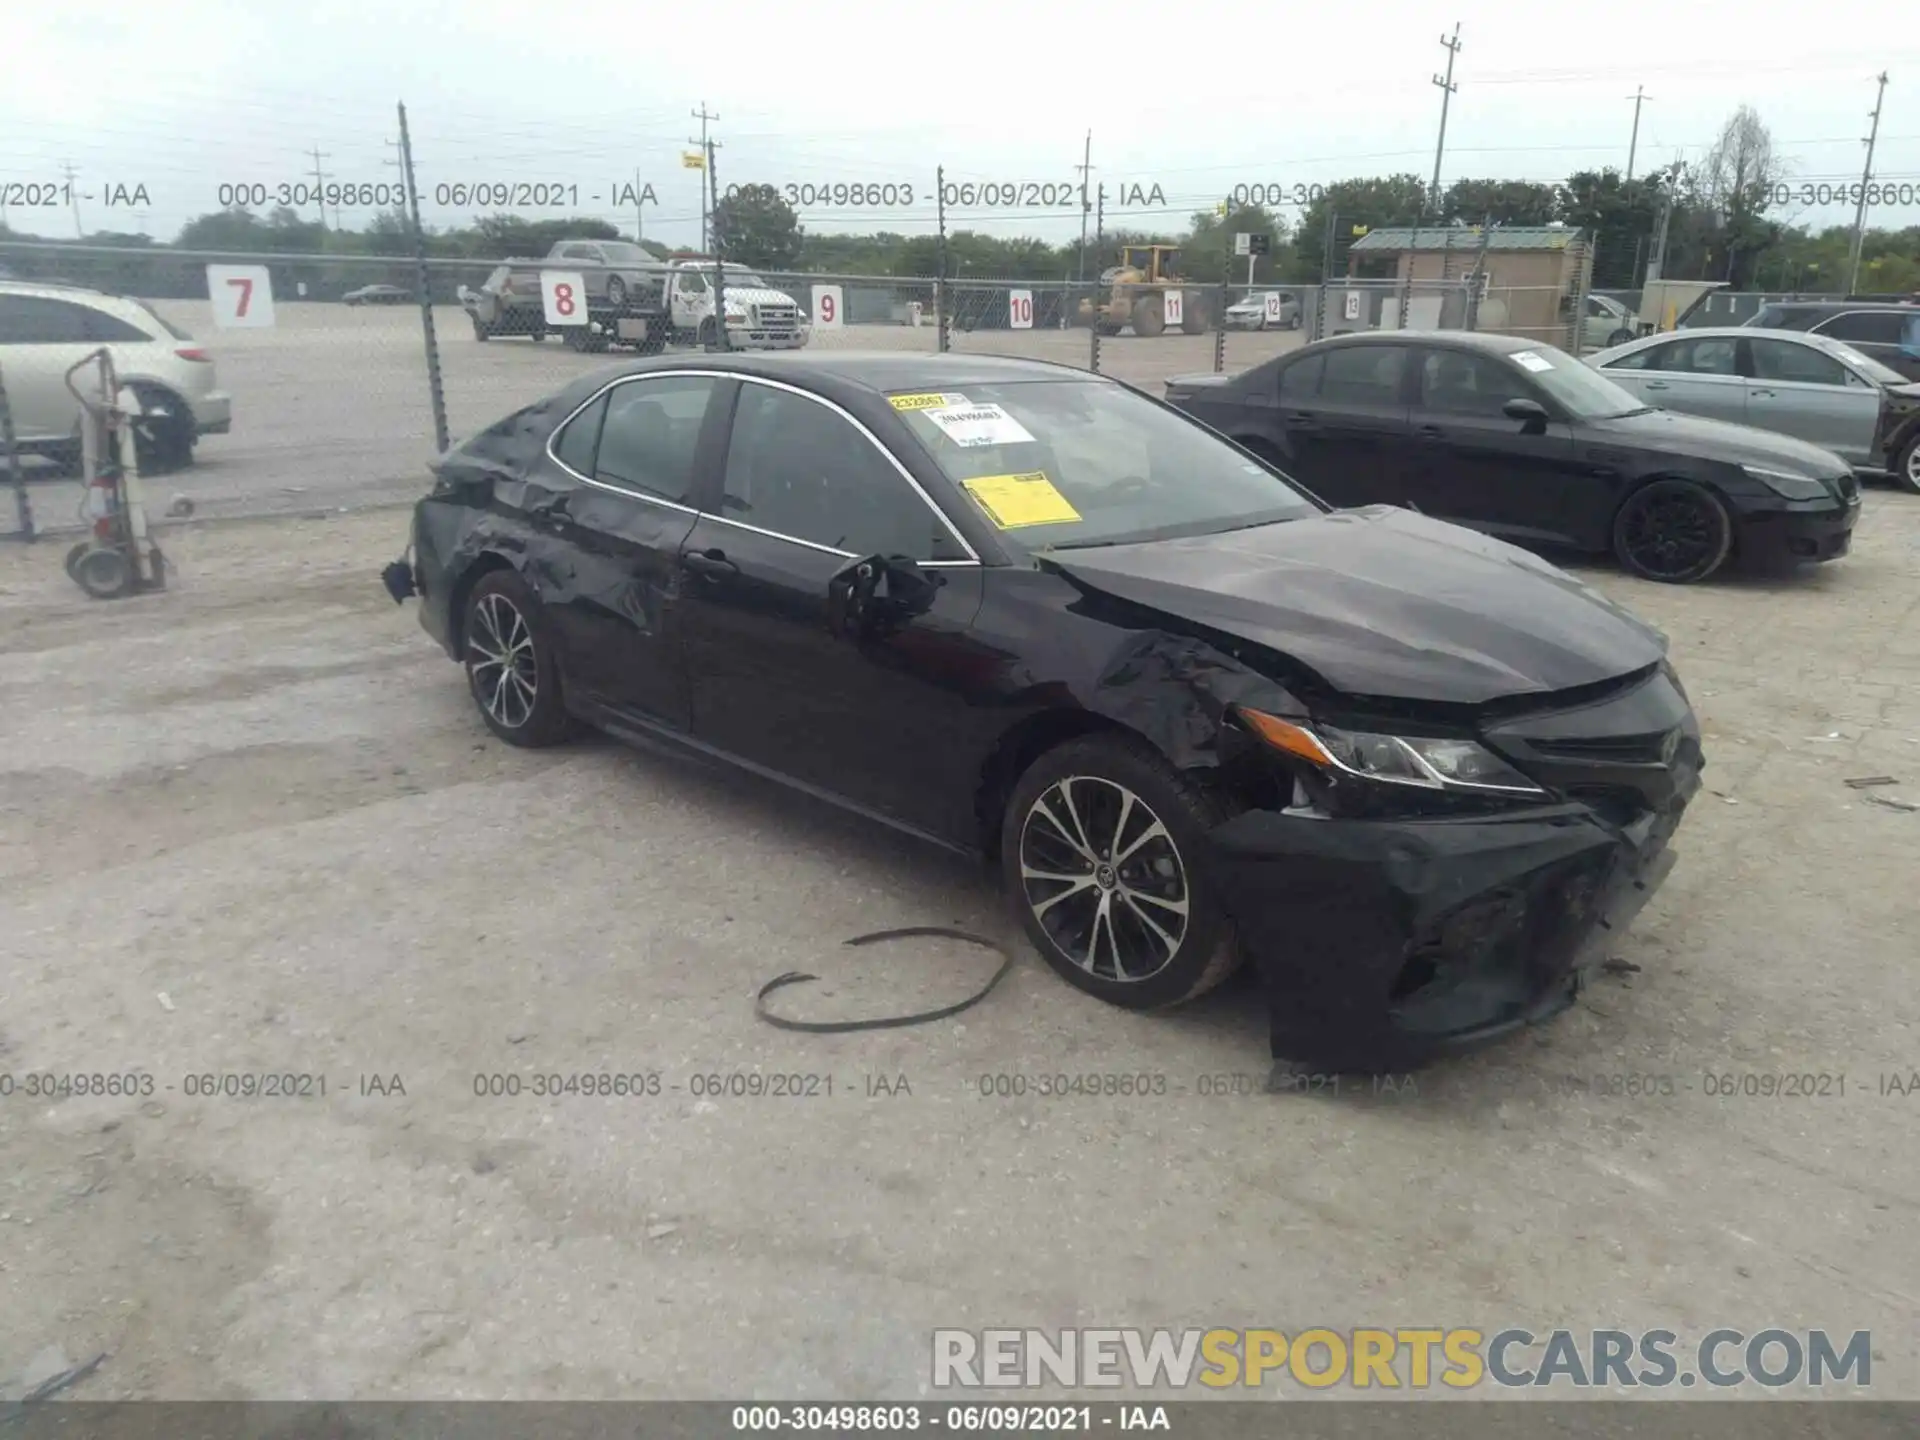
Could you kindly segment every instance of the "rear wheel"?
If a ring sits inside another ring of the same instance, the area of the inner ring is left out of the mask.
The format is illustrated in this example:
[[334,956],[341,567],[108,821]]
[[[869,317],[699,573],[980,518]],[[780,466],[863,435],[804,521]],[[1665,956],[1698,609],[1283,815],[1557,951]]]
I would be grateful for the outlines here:
[[1893,471],[1894,480],[1903,489],[1911,493],[1920,494],[1920,429],[1916,429],[1904,445]]
[[1657,480],[1632,493],[1616,516],[1612,535],[1615,554],[1625,567],[1644,578],[1665,583],[1692,583],[1706,578],[1721,568],[1732,548],[1732,522],[1724,504],[1713,493],[1689,481]]
[[171,392],[152,386],[135,385],[133,389],[141,407],[141,413],[134,423],[137,462],[143,475],[160,475],[186,468],[192,464],[196,437],[194,419],[185,402]]
[[1610,348],[1627,343],[1634,338],[1633,332],[1625,328],[1615,329],[1606,339],[1606,346]]
[[527,583],[512,570],[496,570],[481,577],[470,592],[463,617],[464,663],[472,696],[484,722],[498,737],[514,745],[533,748],[557,744],[570,737],[575,727],[562,699],[556,649],[540,603]]
[[1161,296],[1153,295],[1136,300],[1131,307],[1130,316],[1132,327],[1136,336],[1149,338],[1156,337],[1163,333],[1165,326],[1163,306]]
[[1181,324],[1182,331],[1189,335],[1196,335],[1207,331],[1209,322],[1206,308],[1203,303],[1185,303],[1183,300]]
[[1002,822],[1001,861],[1010,901],[1029,938],[1052,968],[1075,987],[1127,1009],[1155,1009],[1195,998],[1229,978],[1241,959],[1233,930],[1205,872],[1206,833],[1228,816],[1219,800],[1194,786],[1138,741],[1101,734],[1068,742],[1038,758],[1016,784]]

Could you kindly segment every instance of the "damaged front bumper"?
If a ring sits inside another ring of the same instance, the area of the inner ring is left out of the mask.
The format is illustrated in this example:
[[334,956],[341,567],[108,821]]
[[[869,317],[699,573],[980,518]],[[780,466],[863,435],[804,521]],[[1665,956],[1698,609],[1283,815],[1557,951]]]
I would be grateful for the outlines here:
[[1567,1008],[1621,934],[1663,882],[1675,859],[1667,843],[1699,781],[1689,770],[1666,805],[1621,825],[1581,802],[1545,805],[1487,817],[1349,821],[1268,809],[1245,812],[1213,831],[1216,876],[1245,950],[1259,968],[1269,1005],[1274,1056],[1325,1073],[1373,1073],[1409,1069],[1545,1019]]

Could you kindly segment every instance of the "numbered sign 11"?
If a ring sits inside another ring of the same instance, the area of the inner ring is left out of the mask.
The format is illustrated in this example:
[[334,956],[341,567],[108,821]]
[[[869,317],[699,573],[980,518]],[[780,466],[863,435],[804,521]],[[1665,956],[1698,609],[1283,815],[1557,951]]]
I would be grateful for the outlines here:
[[541,288],[544,316],[547,324],[554,327],[583,326],[589,323],[585,284],[582,273],[543,269],[541,273]]
[[218,328],[273,328],[275,323],[270,274],[267,266],[210,264],[206,266],[209,294],[214,322]]
[[1183,292],[1176,290],[1169,290],[1164,293],[1163,316],[1165,325],[1175,327],[1182,326],[1184,317],[1184,299]]
[[815,328],[842,328],[844,324],[844,295],[841,287],[837,285],[814,284],[811,291],[813,315],[812,322]]
[[1031,290],[1015,289],[1009,291],[1009,326],[1013,329],[1033,329],[1033,298]]

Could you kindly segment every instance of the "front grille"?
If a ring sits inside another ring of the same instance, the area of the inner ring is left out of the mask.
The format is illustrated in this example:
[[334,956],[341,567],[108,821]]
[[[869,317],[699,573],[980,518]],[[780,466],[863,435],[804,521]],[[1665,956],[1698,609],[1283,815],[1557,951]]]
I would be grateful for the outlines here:
[[766,304],[753,306],[752,312],[757,328],[772,329],[792,329],[797,327],[798,319],[797,307],[793,305]]
[[1647,735],[1538,739],[1532,741],[1532,748],[1541,755],[1554,758],[1630,764],[1662,764],[1667,757],[1664,750],[1674,732],[1669,730]]

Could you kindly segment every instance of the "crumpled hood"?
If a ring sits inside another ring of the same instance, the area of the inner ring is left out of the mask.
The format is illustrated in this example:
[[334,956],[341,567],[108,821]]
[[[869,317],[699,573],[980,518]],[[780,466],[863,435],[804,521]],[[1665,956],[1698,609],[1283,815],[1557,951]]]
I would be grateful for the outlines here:
[[1603,443],[1610,440],[1700,459],[1769,467],[1828,481],[1849,473],[1850,467],[1834,453],[1784,434],[1673,411],[1657,410],[1644,414],[1587,423],[1590,437]]
[[1525,551],[1457,526],[1391,507],[1377,506],[1210,536],[1047,553],[1042,559],[1090,588],[1285,654],[1348,695],[1473,705],[1501,698],[1562,690],[1619,677],[1658,662],[1666,651],[1661,633],[1572,577]]

